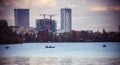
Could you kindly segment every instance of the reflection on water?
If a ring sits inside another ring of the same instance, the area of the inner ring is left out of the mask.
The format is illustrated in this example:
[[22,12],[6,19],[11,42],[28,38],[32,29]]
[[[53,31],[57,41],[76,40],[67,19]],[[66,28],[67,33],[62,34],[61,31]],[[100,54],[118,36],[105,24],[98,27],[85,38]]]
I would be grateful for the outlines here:
[[119,65],[120,63],[120,58],[85,58],[71,57],[64,58],[52,57],[0,57],[0,64],[3,65]]

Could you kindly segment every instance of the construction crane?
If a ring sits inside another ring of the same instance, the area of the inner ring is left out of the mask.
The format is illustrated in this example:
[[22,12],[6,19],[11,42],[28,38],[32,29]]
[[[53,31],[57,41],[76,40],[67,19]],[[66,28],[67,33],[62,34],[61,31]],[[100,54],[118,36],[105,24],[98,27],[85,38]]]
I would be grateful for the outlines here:
[[56,16],[55,15],[47,14],[40,14],[41,17],[42,15],[45,20],[45,16],[49,16],[52,21],[52,17]]
[[54,15],[49,15],[51,20],[52,20],[52,17],[56,16]]
[[45,16],[48,14],[40,14],[41,17],[42,15],[45,20]]

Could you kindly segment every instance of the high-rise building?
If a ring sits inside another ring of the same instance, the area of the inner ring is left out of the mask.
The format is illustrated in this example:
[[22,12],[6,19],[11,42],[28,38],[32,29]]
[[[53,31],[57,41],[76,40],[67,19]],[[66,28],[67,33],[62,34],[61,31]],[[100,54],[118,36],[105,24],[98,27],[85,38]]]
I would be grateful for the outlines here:
[[27,28],[29,27],[29,9],[14,9],[15,22],[15,26],[17,26]]
[[71,9],[67,8],[62,8],[61,11],[61,30],[64,30],[62,31],[67,32],[71,31],[71,27],[72,27],[71,23],[72,19],[72,13]]
[[51,32],[56,32],[56,21],[55,20],[47,19],[37,19],[36,22],[36,28],[39,32],[40,29],[42,31],[47,30]]

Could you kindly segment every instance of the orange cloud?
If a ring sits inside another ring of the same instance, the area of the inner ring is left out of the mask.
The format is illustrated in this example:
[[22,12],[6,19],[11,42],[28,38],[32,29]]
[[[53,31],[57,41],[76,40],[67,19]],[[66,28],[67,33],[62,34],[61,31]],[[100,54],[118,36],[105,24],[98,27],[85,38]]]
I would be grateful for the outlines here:
[[108,10],[108,8],[104,6],[91,6],[93,7],[88,7],[89,10],[94,11],[104,11]]
[[87,10],[96,11],[106,11],[111,10],[120,11],[120,6],[114,6],[110,7],[104,6],[92,6],[87,8],[89,9]]
[[115,5],[114,10],[119,10],[120,12],[120,6],[116,6]]

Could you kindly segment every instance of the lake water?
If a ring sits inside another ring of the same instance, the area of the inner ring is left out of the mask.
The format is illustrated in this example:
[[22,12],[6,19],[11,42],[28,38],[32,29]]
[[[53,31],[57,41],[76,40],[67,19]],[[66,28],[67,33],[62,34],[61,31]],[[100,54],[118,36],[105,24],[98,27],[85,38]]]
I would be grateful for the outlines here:
[[[90,57],[101,57],[112,58],[116,58],[120,57],[120,43],[118,42],[94,42],[86,43],[82,42],[84,43],[31,43],[17,44],[11,45],[13,44],[0,45],[0,56],[23,56],[28,57],[26,56],[31,57],[85,57],[83,58],[87,57],[85,58]],[[55,48],[45,48],[46,44],[47,45],[55,46]],[[5,49],[6,46],[9,46],[9,49]],[[103,44],[107,45],[105,46],[107,47],[103,47]]]

